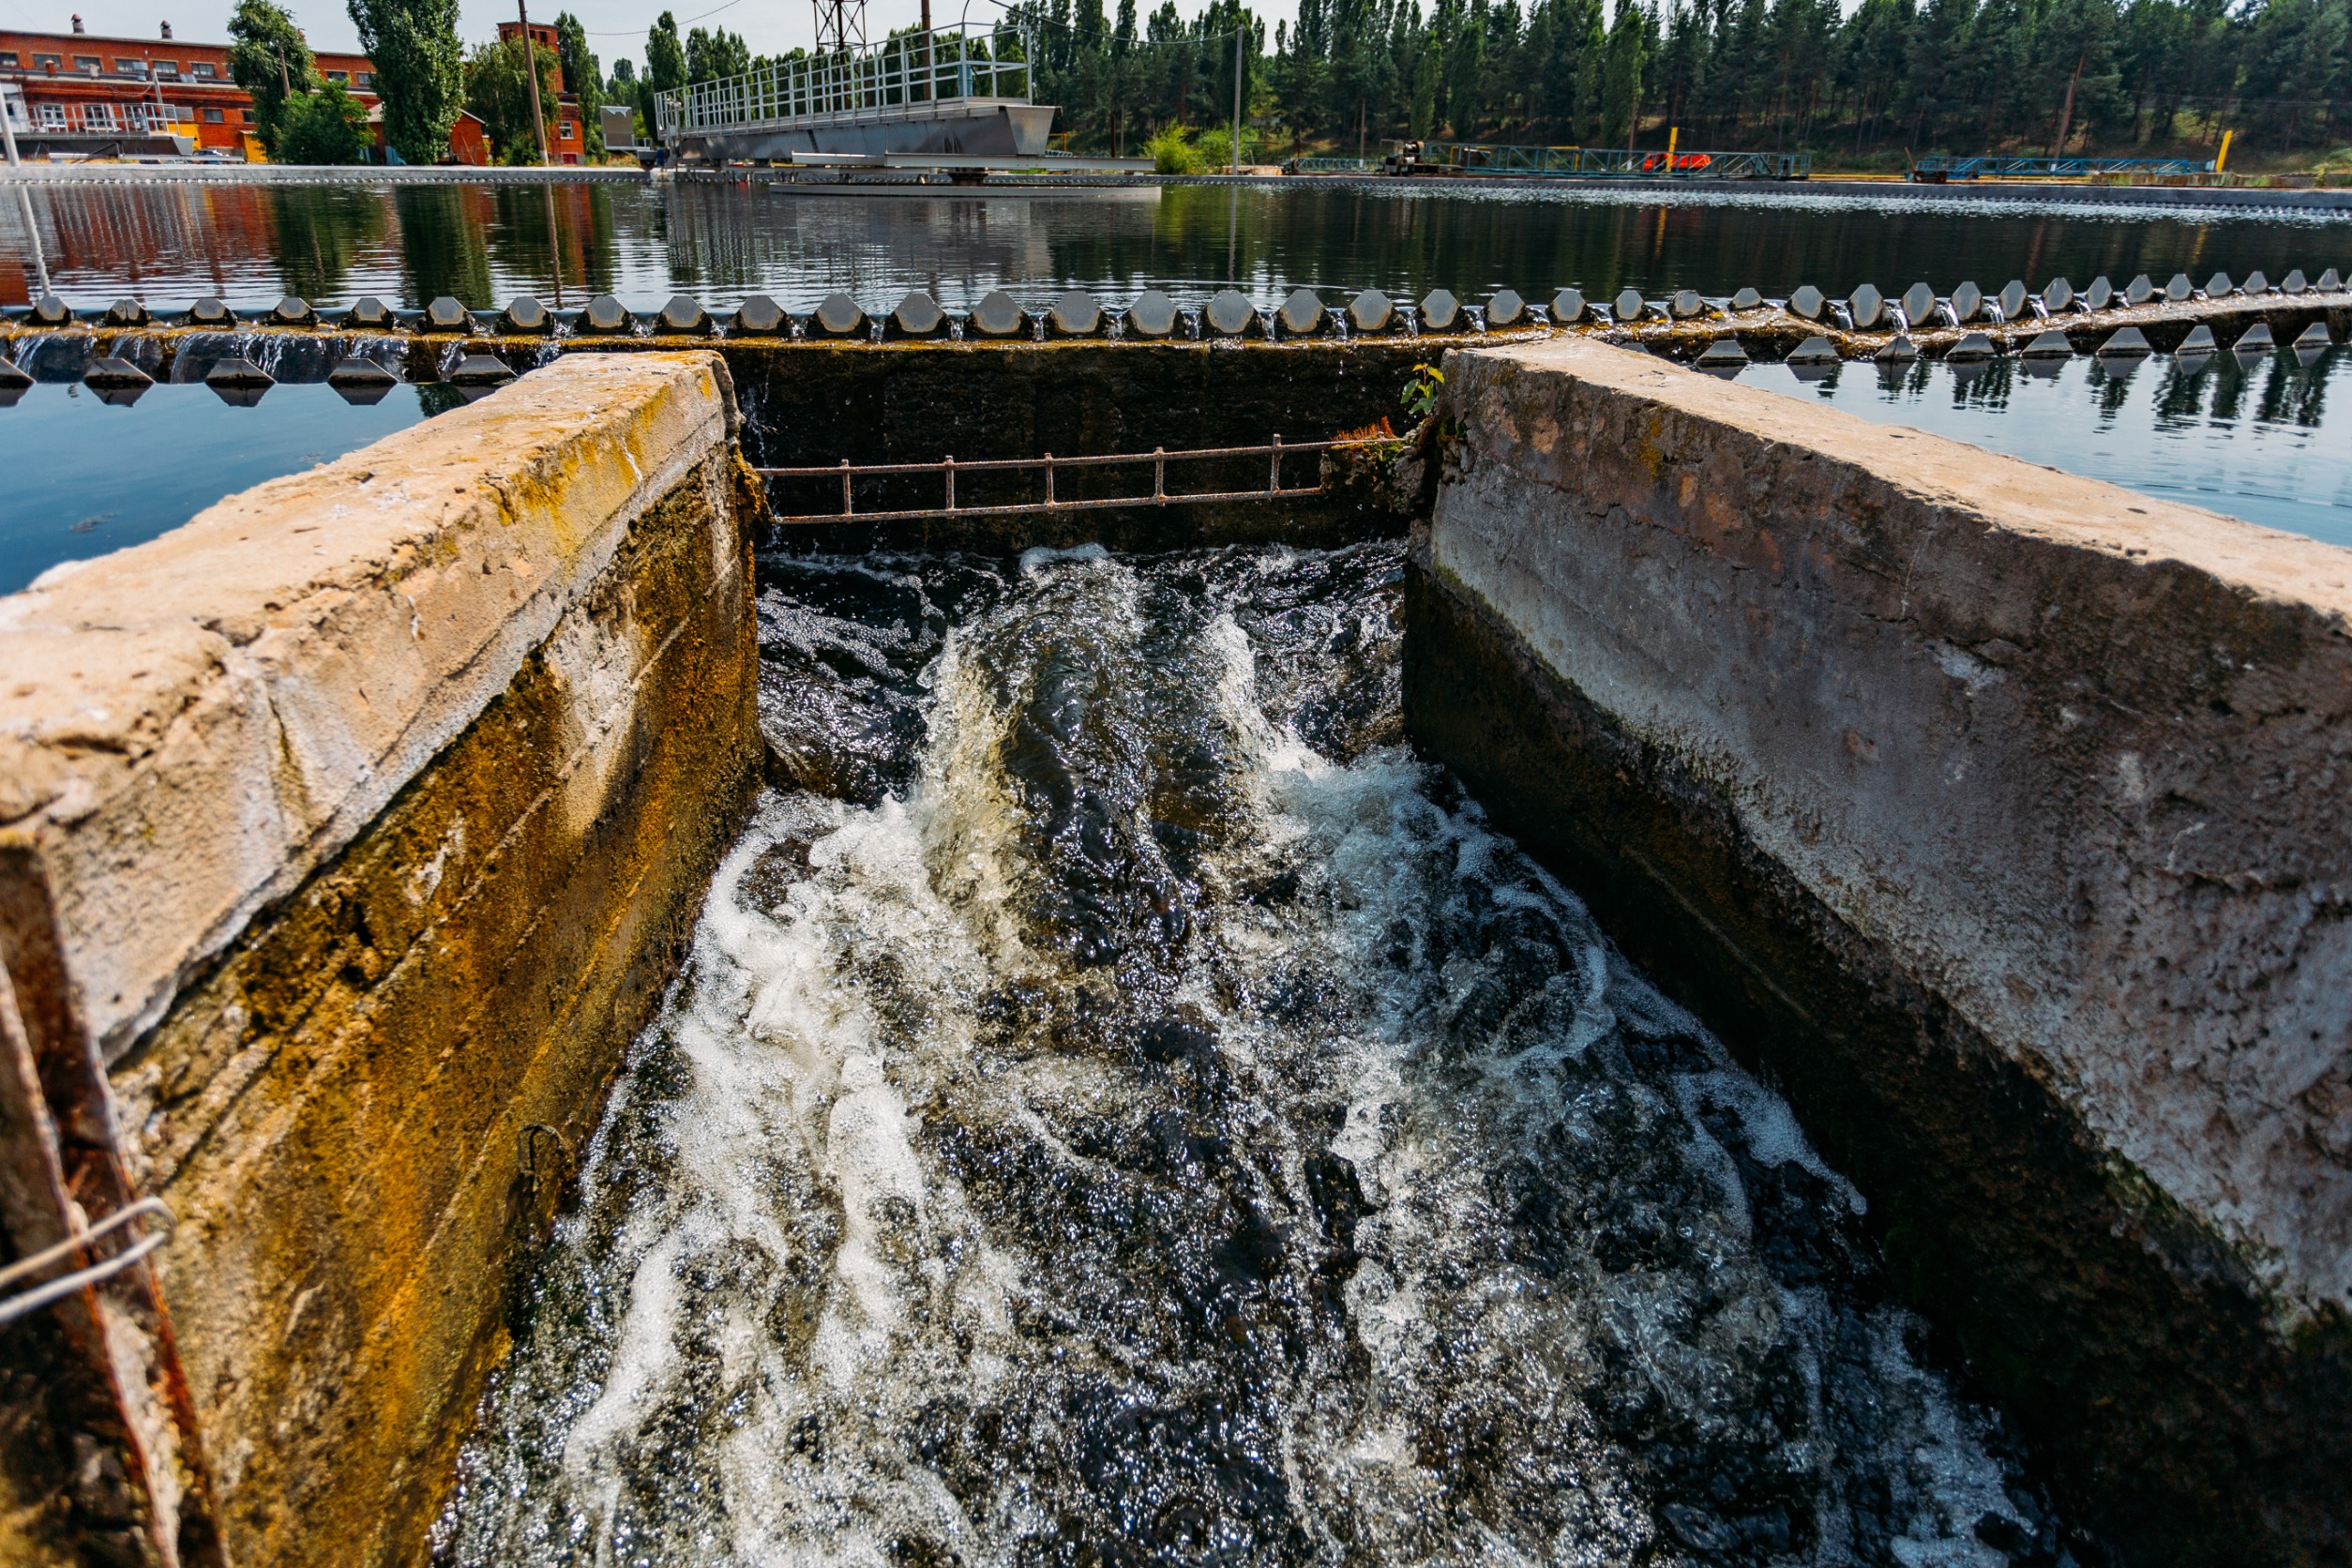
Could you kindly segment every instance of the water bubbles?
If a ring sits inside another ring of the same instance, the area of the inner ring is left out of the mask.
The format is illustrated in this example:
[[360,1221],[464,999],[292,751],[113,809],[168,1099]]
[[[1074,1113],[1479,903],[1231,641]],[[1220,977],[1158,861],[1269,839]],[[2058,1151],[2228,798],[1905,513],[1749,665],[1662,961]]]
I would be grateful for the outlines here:
[[1989,1515],[2035,1539],[2044,1521],[2010,1500],[1985,1420],[1915,1361],[1910,1320],[1884,1304],[1853,1190],[1817,1157],[1783,1104],[1620,957],[1580,905],[1398,743],[1402,550],[1385,543],[1330,553],[1221,550],[1133,562],[1095,550],[1033,551],[1006,567],[954,559],[766,562],[761,608],[769,737],[831,793],[770,794],[716,880],[687,972],[635,1052],[474,1440],[436,1542],[453,1562],[1853,1562],[1971,1560]]

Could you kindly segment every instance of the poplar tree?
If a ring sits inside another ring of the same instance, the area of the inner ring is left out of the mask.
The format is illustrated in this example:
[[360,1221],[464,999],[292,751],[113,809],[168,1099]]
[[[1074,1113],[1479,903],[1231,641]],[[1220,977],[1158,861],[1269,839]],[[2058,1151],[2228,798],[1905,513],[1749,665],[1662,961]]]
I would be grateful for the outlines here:
[[434,163],[448,156],[449,135],[463,103],[462,50],[457,35],[458,0],[347,0],[347,8],[373,70],[372,86],[382,102],[386,143],[404,161],[414,164]]
[[322,85],[311,52],[288,13],[270,0],[240,0],[228,24],[232,42],[228,59],[229,74],[252,100],[255,134],[267,153],[275,158],[291,95],[307,95]]
[[592,162],[601,161],[605,154],[600,111],[605,101],[600,63],[590,48],[582,23],[567,10],[557,14],[555,23],[558,39],[558,53],[564,85],[576,98],[581,119],[586,158]]

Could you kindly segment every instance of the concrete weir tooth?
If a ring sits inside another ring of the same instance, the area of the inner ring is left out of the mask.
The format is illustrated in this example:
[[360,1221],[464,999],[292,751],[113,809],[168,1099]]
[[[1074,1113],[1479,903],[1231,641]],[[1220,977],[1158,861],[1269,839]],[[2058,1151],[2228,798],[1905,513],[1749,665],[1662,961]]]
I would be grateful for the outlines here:
[[1702,298],[1696,291],[1686,289],[1676,292],[1668,301],[1668,313],[1674,320],[1684,321],[1696,319],[1705,314],[1706,307]]
[[0,393],[19,393],[35,384],[34,378],[21,368],[4,357],[0,357]]
[[1968,333],[1946,353],[1947,360],[1957,362],[1983,361],[1995,357],[1998,352],[1989,335],[1979,329]]
[[[1127,309],[1123,319],[1123,329],[1128,335],[1146,339],[1165,339],[1172,334],[1178,323],[1179,312],[1171,297],[1162,291],[1153,288],[1138,297]],[[991,295],[990,299],[1002,299],[1010,306],[1009,297],[1000,294]]]
[[276,381],[249,359],[233,356],[217,362],[204,376],[205,384],[223,403],[239,407],[256,407]]
[[553,317],[535,296],[523,295],[511,300],[500,316],[498,324],[503,332],[519,335],[543,334],[553,330]]
[[1579,289],[1568,286],[1556,292],[1549,305],[1550,320],[1557,325],[1572,325],[1582,322],[1588,312],[1588,305],[1585,297]]
[[316,312],[307,301],[298,296],[288,295],[280,298],[271,309],[267,318],[268,324],[288,327],[309,327],[317,324],[318,319]]
[[1732,377],[1750,363],[1749,357],[1736,337],[1725,336],[1713,339],[1696,360],[1696,368],[1701,370]]
[[2146,356],[2153,352],[2151,344],[2140,328],[2133,326],[2124,326],[2116,331],[2098,346],[2096,353],[2100,357],[2135,357]]
[[502,361],[490,354],[470,354],[465,356],[446,378],[451,384],[463,387],[493,386],[516,379],[515,372]]
[[[988,294],[970,312],[967,318],[968,329],[983,337],[999,339],[1015,337],[1024,332],[1028,324],[1026,315],[1019,304],[1005,291],[996,290]],[[1158,291],[1152,291],[1143,297],[1150,299]],[[1146,336],[1165,336],[1164,332]]]
[[267,386],[276,384],[276,381],[250,359],[241,356],[229,356],[217,361],[207,371],[204,379],[209,386]]
[[789,318],[780,306],[768,295],[755,294],[743,300],[730,318],[731,331],[742,336],[776,336],[789,331]]
[[2104,275],[2095,278],[2083,294],[2082,302],[2087,309],[2094,312],[2106,309],[2115,300],[2115,291],[2109,279]]
[[184,319],[188,325],[218,328],[233,326],[236,319],[233,311],[219,298],[208,296],[195,300]]
[[2280,292],[2291,295],[2299,295],[2306,292],[2309,286],[2304,273],[2299,267],[2289,271],[2283,279],[2280,285]]
[[1792,294],[1788,301],[1788,309],[1802,320],[1818,322],[1828,302],[1822,291],[1814,285],[1807,284],[1800,287]]
[[143,388],[153,384],[153,378],[134,363],[118,357],[109,356],[95,359],[87,366],[81,379],[83,383],[96,389],[125,388]]
[[1218,337],[1232,338],[1242,336],[1258,318],[1258,312],[1253,303],[1238,291],[1229,288],[1219,291],[1210,301],[1203,313],[1203,321],[1209,331]]
[[2332,266],[2322,272],[2315,285],[2320,292],[2337,292],[2343,288],[2343,280],[2337,269]]
[[2135,308],[2147,305],[2154,298],[2158,291],[2148,275],[2143,273],[2134,277],[2125,288],[2124,296],[2127,306]]
[[2191,330],[2175,351],[2178,356],[2205,355],[2215,352],[2218,346],[2215,336],[2209,324],[2199,324]]
[[1646,311],[1646,302],[1638,291],[1629,288],[1621,292],[1613,303],[1613,316],[1618,324],[1626,324],[1640,322]]
[[1924,281],[1919,281],[1909,286],[1901,296],[1901,307],[1907,319],[1915,324],[1925,322],[1933,312],[1937,298],[1931,285]]
[[428,304],[425,313],[425,324],[429,331],[439,333],[456,332],[472,333],[477,330],[477,324],[465,307],[453,297],[444,295],[435,298]]
[[2257,322],[2249,327],[2232,345],[2233,352],[2243,354],[2266,353],[2275,350],[2276,344],[2271,329],[2267,323]]
[[102,324],[111,327],[137,327],[148,324],[152,317],[143,304],[137,299],[126,297],[115,301],[109,309]]
[[1441,288],[1431,291],[1419,303],[1419,322],[1423,330],[1438,333],[1448,333],[1461,330],[1462,315],[1459,300],[1449,291]]
[[2167,303],[2182,303],[2188,301],[2195,292],[2194,286],[2188,275],[2184,272],[2176,274],[2164,286],[2164,293]]
[[1490,296],[1485,312],[1486,324],[1491,329],[1507,329],[1526,324],[1530,316],[1524,298],[1515,290],[1505,287]]
[[371,406],[382,401],[400,382],[398,377],[382,366],[364,358],[347,357],[337,364],[327,376],[327,384],[346,402],[354,406]]
[[2013,279],[2000,290],[1998,299],[2003,321],[2015,322],[2024,312],[2028,292],[2022,279]]
[[2021,352],[2021,357],[2030,360],[2052,360],[2072,358],[2073,354],[2072,343],[2063,332],[2052,329],[2039,333]]
[[1964,281],[1953,290],[1950,301],[1954,319],[1964,324],[1978,318],[1983,307],[1983,295],[1980,287],[1972,281]]
[[1368,335],[1385,332],[1395,324],[1396,312],[1394,304],[1384,293],[1377,289],[1365,289],[1351,299],[1345,309],[1351,328],[1359,334]]
[[656,324],[657,332],[669,335],[705,335],[711,326],[709,315],[701,303],[690,296],[680,294],[672,296],[667,301],[659,313]]
[[2075,303],[2075,294],[2068,279],[2060,277],[2052,279],[2044,287],[2041,295],[2044,309],[2054,315],[2067,311]]
[[379,331],[390,331],[396,327],[397,322],[392,310],[374,295],[359,297],[343,312],[339,324],[349,329]]
[[578,330],[597,335],[616,335],[629,332],[634,324],[634,316],[611,294],[600,294],[592,299],[582,312]]
[[1864,283],[1858,286],[1848,297],[1847,306],[1855,330],[1870,330],[1881,324],[1886,311],[1886,302],[1880,291],[1872,284]]
[[1820,334],[1814,334],[1806,338],[1786,356],[1786,363],[1793,365],[1823,365],[1838,363],[1842,356],[1830,339]]
[[2314,322],[2296,339],[2293,346],[2299,351],[2309,349],[2323,350],[2333,346],[2333,340],[2327,325],[2322,322]]
[[71,309],[60,297],[53,294],[44,294],[31,308],[28,319],[36,324],[45,326],[63,326],[74,319]]
[[2248,296],[2256,296],[2270,293],[2270,286],[2264,272],[2258,269],[2250,273],[2241,286],[2241,292]]
[[2204,292],[2208,298],[2219,300],[2229,296],[2237,292],[2234,281],[2226,271],[2216,271],[2204,285]]
[[822,335],[835,338],[846,338],[863,332],[867,321],[866,313],[853,298],[845,293],[837,292],[824,296],[810,318],[810,325]]
[[1280,328],[1287,337],[1306,337],[1318,332],[1324,324],[1326,310],[1317,294],[1311,290],[1299,288],[1287,296],[1277,312]]
[[1907,334],[1897,334],[1874,355],[1875,359],[1883,364],[1892,364],[1907,362],[1919,358],[1919,350]]
[[1078,338],[1093,337],[1101,332],[1105,318],[1101,303],[1089,294],[1076,290],[1064,292],[1055,299],[1048,313],[1048,324],[1050,331],[1057,336]]
[[1737,313],[1758,309],[1762,303],[1761,292],[1751,285],[1740,289],[1731,296],[1730,309]]
[[910,291],[891,312],[891,326],[901,336],[911,338],[929,338],[942,330],[945,321],[942,309],[926,291]]

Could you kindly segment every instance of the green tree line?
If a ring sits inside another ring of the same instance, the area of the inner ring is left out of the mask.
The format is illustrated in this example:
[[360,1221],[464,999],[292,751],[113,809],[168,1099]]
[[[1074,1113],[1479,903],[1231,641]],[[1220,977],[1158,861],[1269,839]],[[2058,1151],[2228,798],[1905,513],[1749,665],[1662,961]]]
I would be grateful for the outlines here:
[[1040,100],[1058,103],[1078,148],[1136,148],[1167,126],[1214,127],[1231,113],[1234,33],[1244,33],[1244,84],[1250,114],[1288,145],[1377,153],[1405,137],[1594,145],[1658,144],[1674,126],[1683,145],[1886,156],[1996,150],[2178,153],[2212,148],[2226,128],[2243,152],[2284,158],[2324,157],[2352,138],[2352,0],[1865,0],[1847,17],[1835,0],[1302,0],[1297,22],[1267,30],[1234,0],[1216,0],[1188,21],[1169,2],[1139,20],[1135,0],[1030,0],[1013,12],[1037,38]]

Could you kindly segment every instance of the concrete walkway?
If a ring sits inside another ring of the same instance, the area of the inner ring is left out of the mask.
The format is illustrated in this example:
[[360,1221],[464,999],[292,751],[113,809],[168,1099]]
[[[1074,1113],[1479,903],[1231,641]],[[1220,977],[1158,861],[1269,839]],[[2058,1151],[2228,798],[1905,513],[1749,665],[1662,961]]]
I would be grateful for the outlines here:
[[29,162],[12,167],[0,164],[0,183],[53,186],[146,184],[336,185],[370,186],[436,184],[646,183],[650,173],[636,168],[432,166],[326,166],[233,163],[65,163]]

